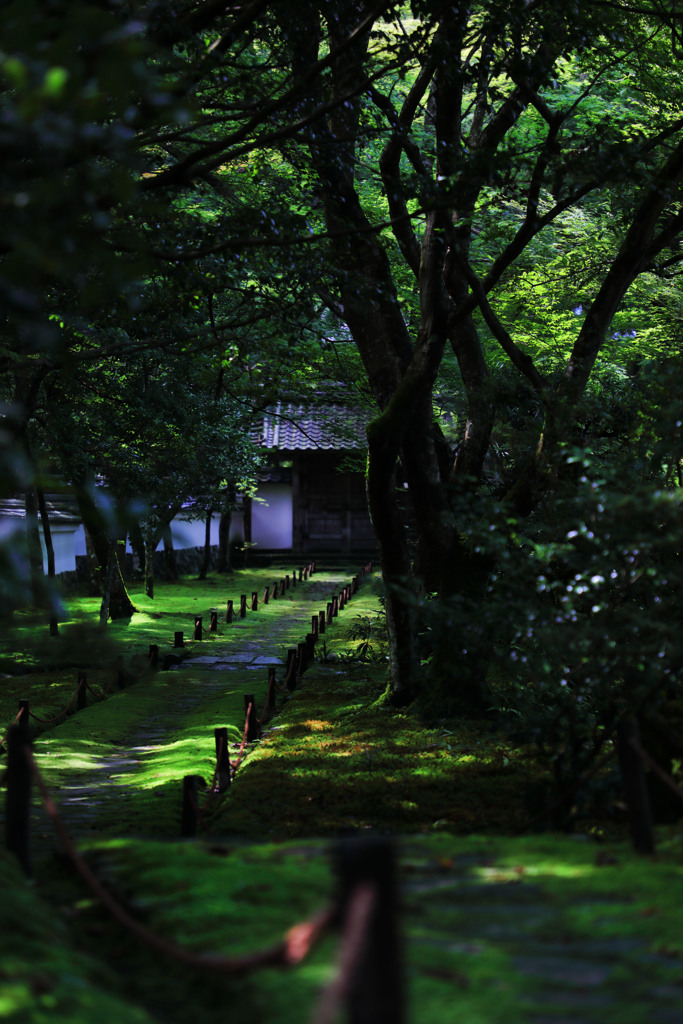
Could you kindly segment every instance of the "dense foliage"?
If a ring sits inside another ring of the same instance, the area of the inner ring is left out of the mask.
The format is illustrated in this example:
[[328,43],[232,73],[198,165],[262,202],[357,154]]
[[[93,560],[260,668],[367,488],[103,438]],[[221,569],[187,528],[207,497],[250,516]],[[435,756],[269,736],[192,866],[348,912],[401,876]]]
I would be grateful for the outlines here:
[[[72,480],[104,476],[122,505],[143,495],[160,521],[185,493],[207,496],[249,477],[248,452],[228,439],[284,388],[305,394],[331,380],[352,382],[378,413],[368,431],[368,497],[385,575],[391,697],[397,704],[418,700],[428,715],[504,708],[550,753],[560,790],[569,800],[626,711],[652,723],[680,700],[679,600],[680,376],[683,142],[680,75],[682,14],[651,0],[459,4],[358,2],[69,4],[54,0],[44,5],[9,4],[2,11],[3,138],[11,158],[3,167],[2,376],[5,399],[5,494],[31,485],[31,462],[53,459]],[[210,435],[223,440],[219,460],[196,459]],[[410,497],[409,529],[396,493],[403,478]]]

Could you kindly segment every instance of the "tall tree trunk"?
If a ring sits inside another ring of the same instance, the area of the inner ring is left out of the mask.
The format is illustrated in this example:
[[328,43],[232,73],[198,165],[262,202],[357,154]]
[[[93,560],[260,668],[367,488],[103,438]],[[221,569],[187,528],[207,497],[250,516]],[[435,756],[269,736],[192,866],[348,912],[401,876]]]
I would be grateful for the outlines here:
[[154,597],[154,557],[156,545],[156,534],[153,522],[151,518],[144,523],[143,531],[144,543],[144,570],[145,588],[146,596],[152,600]]
[[396,499],[396,461],[393,451],[388,450],[379,431],[372,432],[372,423],[368,432],[369,448],[367,478],[368,507],[378,544],[385,588],[385,604],[389,641],[390,699],[395,706],[404,706],[412,702],[418,692],[415,607],[410,561],[405,535],[405,530]]
[[[54,584],[56,578],[54,549],[48,512],[43,489],[39,487],[36,492],[42,527],[47,559],[48,577]],[[53,591],[50,595],[50,607],[49,626],[50,636],[59,636],[58,619],[54,604],[57,595]]]
[[137,611],[127,592],[121,571],[118,550],[119,544],[113,542],[112,534],[86,485],[80,482],[74,484],[74,491],[80,514],[89,537],[98,565],[95,578],[101,594],[105,587],[107,574],[111,569],[112,577],[109,595],[109,615],[112,619],[129,618]]
[[219,540],[216,570],[219,573],[228,573],[232,572],[230,552],[230,531],[232,519],[232,509],[221,511],[219,526]]
[[211,535],[212,509],[209,509],[205,521],[205,537],[202,564],[198,575],[199,580],[205,580],[209,571],[211,551]]
[[101,626],[106,626],[110,614],[112,590],[113,586],[116,565],[115,548],[115,541],[110,537],[108,548],[106,567],[104,574],[102,588],[102,597],[99,616]]
[[170,524],[165,527],[163,534],[164,556],[168,579],[173,580],[177,580],[179,576],[176,556]]
[[43,604],[44,588],[43,557],[38,522],[38,501],[36,491],[31,488],[25,492],[25,518],[30,578],[31,595],[32,603],[36,606]]

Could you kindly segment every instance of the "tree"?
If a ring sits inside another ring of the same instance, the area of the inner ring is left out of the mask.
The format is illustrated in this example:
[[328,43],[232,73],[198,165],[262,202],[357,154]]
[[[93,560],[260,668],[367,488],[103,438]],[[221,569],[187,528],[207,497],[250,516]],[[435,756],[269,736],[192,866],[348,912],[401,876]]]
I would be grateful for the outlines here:
[[[409,483],[418,535],[415,569],[430,591],[443,595],[455,588],[467,599],[473,619],[487,595],[491,559],[466,540],[472,513],[460,496],[478,488],[496,420],[488,358],[491,339],[501,347],[510,370],[523,374],[543,411],[534,454],[519,461],[507,498],[510,510],[530,514],[560,471],[564,446],[574,441],[581,403],[597,359],[631,285],[660,260],[673,264],[683,219],[679,198],[683,166],[682,125],[673,102],[677,88],[662,59],[672,39],[656,8],[624,22],[629,5],[582,4],[572,12],[551,4],[493,5],[465,9],[413,5],[427,19],[411,32],[405,87],[372,79],[378,35],[359,31],[368,15],[367,5],[322,5],[292,17],[287,29],[295,69],[313,65],[324,46],[343,52],[311,103],[326,95],[337,101],[325,124],[303,132],[324,204],[334,278],[344,317],[359,349],[380,413],[369,427],[368,494],[388,586],[387,611],[391,640],[393,699],[409,702],[418,692],[418,665],[409,559],[395,499],[395,471],[400,458]],[[510,279],[522,275],[535,244],[567,210],[589,208],[594,196],[618,198],[620,221],[610,248],[591,280],[592,301],[585,306],[561,375],[546,376],[495,309],[495,296],[508,293]],[[448,344],[457,358],[468,414],[454,458],[433,420],[432,400]],[[632,76],[627,86],[635,113],[619,131],[597,131],[590,121],[604,82],[617,64]],[[489,701],[482,662],[463,653],[458,659],[456,705],[484,709]],[[385,192],[392,233],[373,230],[357,168],[371,160]],[[509,236],[489,232],[488,206],[513,201],[519,212]],[[396,266],[399,256],[415,276],[416,301],[401,308]],[[380,146],[367,144],[363,117],[369,107],[384,120]],[[582,81],[568,100],[566,80],[581,67]],[[645,105],[650,112],[647,124],[638,117]],[[452,681],[452,667],[438,666]]]

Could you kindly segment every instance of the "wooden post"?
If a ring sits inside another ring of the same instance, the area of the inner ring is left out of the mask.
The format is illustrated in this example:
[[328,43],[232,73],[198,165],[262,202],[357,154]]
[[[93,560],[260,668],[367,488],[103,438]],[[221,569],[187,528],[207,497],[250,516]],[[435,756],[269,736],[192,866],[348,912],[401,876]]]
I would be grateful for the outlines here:
[[183,631],[176,631],[174,634],[174,648],[180,648],[184,647],[184,636]]
[[353,898],[359,886],[370,886],[374,896],[361,953],[357,958],[354,972],[346,993],[347,1020],[352,1024],[404,1024],[403,967],[398,933],[395,859],[391,842],[386,839],[349,839],[338,843],[334,856],[339,889],[340,925],[345,926]]
[[17,857],[26,875],[31,876],[30,841],[30,810],[32,773],[30,763],[26,755],[28,737],[21,726],[17,724],[9,728],[7,736],[7,759],[5,776],[6,790],[6,809],[5,822],[6,848]]
[[296,570],[294,570],[291,577],[291,585],[293,588],[296,587],[297,583],[297,577]]
[[298,571],[299,573],[299,582],[302,582],[304,577],[303,576],[303,569],[301,568],[300,567]]
[[249,743],[259,738],[259,728],[256,715],[255,699],[254,694],[245,694],[243,699],[246,719],[246,739]]
[[354,594],[358,593],[360,579],[358,575],[353,577],[351,588],[351,592]]
[[315,645],[318,637],[313,633],[308,633],[306,637],[307,665],[311,663],[315,656]]
[[316,614],[311,616],[311,633],[315,636],[317,641],[319,629],[319,616]]
[[638,744],[640,740],[638,723],[635,717],[625,716],[619,720],[617,727],[617,751],[625,797],[628,808],[630,828],[634,848],[641,854],[655,854],[655,842],[652,816],[644,769],[640,758],[629,741],[634,738]]
[[273,599],[277,599],[278,595],[278,583],[276,580],[273,584],[272,591],[272,597]]
[[279,592],[281,597],[285,597],[287,587],[286,586],[286,581],[283,577],[280,581],[280,590]]
[[203,632],[202,621],[202,617],[198,615],[195,615],[194,624],[193,640],[197,641],[201,641]]
[[339,612],[339,598],[335,595],[332,602],[332,613],[333,617],[337,617]]
[[299,643],[297,646],[298,653],[297,666],[297,681],[300,679],[302,674],[306,671],[309,663],[308,652],[308,645],[305,641]]
[[290,578],[289,574],[286,574],[285,579],[285,590],[288,590],[290,587]]
[[181,836],[186,837],[192,837],[196,835],[197,829],[198,787],[198,780],[196,775],[186,775],[183,779],[183,793],[181,823]]
[[297,681],[298,663],[298,650],[295,648],[289,648],[287,654],[286,678],[288,690],[292,691],[295,689]]
[[154,644],[149,644],[148,658],[149,668],[155,671],[158,669],[158,665],[159,649],[158,645]]
[[253,591],[251,597],[251,611],[258,611],[258,606],[259,602],[258,595],[258,591]]
[[210,632],[217,633],[218,629],[218,611],[215,607],[210,610]]
[[267,695],[266,708],[266,713],[270,714],[273,710],[275,706],[275,696],[276,674],[275,666],[268,666],[268,673]]
[[77,680],[77,693],[76,710],[83,710],[87,704],[87,677],[85,672],[82,671],[78,673]]
[[219,727],[214,729],[215,744],[217,764],[216,773],[216,780],[217,792],[222,793],[230,787],[231,782],[228,740],[228,732],[227,727]]
[[333,602],[328,602],[326,606],[326,622],[328,626],[332,623],[333,613]]
[[318,617],[318,630],[319,634],[324,634],[326,629],[326,612],[320,609]]
[[267,584],[264,591],[263,599],[263,603],[267,605],[269,602],[269,598],[270,594],[269,587]]
[[247,595],[243,593],[240,597],[240,618],[246,618],[247,610]]
[[227,601],[226,620],[226,624],[229,624],[233,622],[234,614],[234,604],[232,599]]
[[308,565],[303,568],[303,578],[305,582],[308,579],[309,571]]
[[23,736],[25,741],[28,742],[30,735],[30,712],[29,699],[19,699],[19,717],[16,724]]

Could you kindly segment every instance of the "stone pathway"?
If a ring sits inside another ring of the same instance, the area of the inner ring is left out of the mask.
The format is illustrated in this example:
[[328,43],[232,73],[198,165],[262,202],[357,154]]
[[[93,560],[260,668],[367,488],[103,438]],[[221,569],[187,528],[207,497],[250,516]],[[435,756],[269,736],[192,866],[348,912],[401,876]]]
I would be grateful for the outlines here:
[[[315,576],[293,593],[297,599],[306,601],[303,609],[295,610],[282,599],[283,615],[276,621],[268,619],[267,634],[262,640],[246,639],[239,641],[240,620],[236,620],[228,642],[213,637],[211,641],[211,654],[194,654],[182,661],[182,670],[197,672],[201,678],[188,682],[181,692],[176,689],[153,715],[146,715],[144,725],[127,737],[125,747],[116,748],[88,770],[75,769],[64,776],[55,797],[72,839],[92,838],[99,820],[116,820],[124,803],[131,798],[130,780],[140,769],[142,762],[166,742],[169,733],[186,714],[225,690],[225,684],[217,673],[251,670],[263,673],[272,665],[280,669],[278,676],[282,682],[284,659],[276,654],[298,626],[301,639],[310,631],[311,611],[324,607],[334,586],[327,577],[319,581]],[[34,799],[32,811],[32,855],[36,861],[55,848],[53,829],[41,801]],[[339,588],[349,582],[348,576],[340,574],[337,581]],[[181,666],[173,666],[167,672],[177,671]]]
[[[406,839],[401,853],[412,869],[403,879],[401,914],[409,955],[418,958],[424,971],[436,984],[451,985],[454,1007],[464,1007],[457,1015],[494,1024],[522,1015],[526,1024],[617,1024],[622,1021],[646,1024],[680,1024],[683,1019],[683,960],[679,951],[653,951],[648,940],[636,934],[616,935],[615,923],[629,915],[630,894],[607,884],[603,895],[583,891],[580,878],[568,880],[562,897],[525,878],[497,882],[486,878],[486,856],[454,855],[445,867],[424,863],[424,849]],[[581,906],[584,919],[579,924],[571,911]]]

